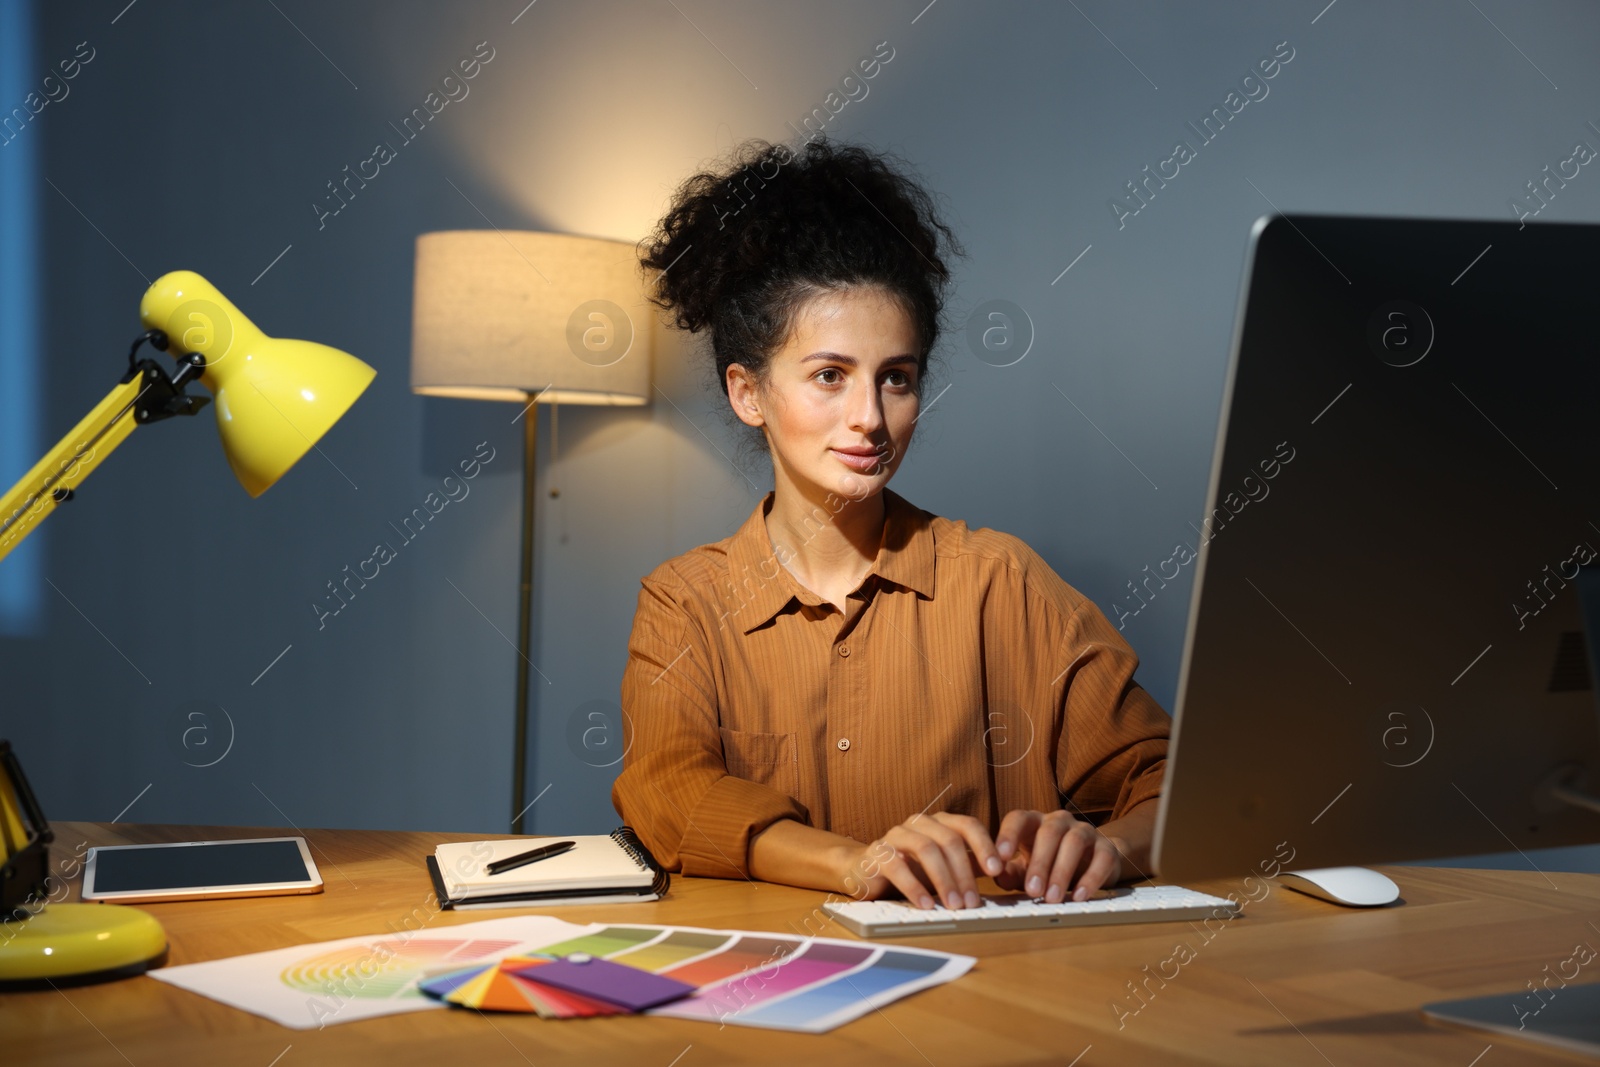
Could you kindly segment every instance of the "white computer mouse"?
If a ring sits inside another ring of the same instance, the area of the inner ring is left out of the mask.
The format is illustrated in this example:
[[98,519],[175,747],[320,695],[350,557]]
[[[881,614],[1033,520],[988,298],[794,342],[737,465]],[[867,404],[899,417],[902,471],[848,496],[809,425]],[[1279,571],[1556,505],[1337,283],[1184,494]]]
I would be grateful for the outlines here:
[[1363,867],[1349,866],[1280,872],[1277,880],[1284,886],[1340,905],[1362,907],[1380,906],[1391,903],[1399,898],[1399,888],[1391,879],[1376,871]]

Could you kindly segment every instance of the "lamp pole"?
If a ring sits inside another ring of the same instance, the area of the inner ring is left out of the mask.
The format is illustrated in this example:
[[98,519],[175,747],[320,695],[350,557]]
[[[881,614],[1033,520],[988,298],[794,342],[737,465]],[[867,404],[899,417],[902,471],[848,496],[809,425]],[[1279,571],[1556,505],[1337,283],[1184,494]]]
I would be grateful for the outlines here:
[[534,557],[534,524],[538,402],[535,396],[525,409],[523,447],[523,498],[522,502],[518,659],[514,724],[514,750],[511,833],[519,835],[524,833],[524,821],[528,751],[533,579]]

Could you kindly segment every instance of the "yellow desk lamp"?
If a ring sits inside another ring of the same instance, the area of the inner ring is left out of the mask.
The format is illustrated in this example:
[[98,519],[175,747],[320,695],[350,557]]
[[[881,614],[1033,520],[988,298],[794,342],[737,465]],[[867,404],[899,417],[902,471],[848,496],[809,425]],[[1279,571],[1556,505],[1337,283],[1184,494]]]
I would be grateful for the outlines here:
[[[213,394],[218,428],[230,467],[253,498],[272,486],[346,412],[375,376],[374,368],[343,351],[309,341],[272,338],[263,333],[200,274],[177,270],[160,277],[143,295],[139,314],[146,331],[130,347],[128,369],[108,395],[21,480],[0,499],[0,560],[52,511],[140,424],[197,413],[210,399],[184,392],[196,377]],[[47,904],[50,872],[47,847],[53,836],[7,742],[0,744],[0,984],[138,973],[165,954],[166,934],[154,917],[136,908],[106,904]],[[157,360],[135,358],[146,340],[159,351],[171,349],[179,364],[172,375]]]

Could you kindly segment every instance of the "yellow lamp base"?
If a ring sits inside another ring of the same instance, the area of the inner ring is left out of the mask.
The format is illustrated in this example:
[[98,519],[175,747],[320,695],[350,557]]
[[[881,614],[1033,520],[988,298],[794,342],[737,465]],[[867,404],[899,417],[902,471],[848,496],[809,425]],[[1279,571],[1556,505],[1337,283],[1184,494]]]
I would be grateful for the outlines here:
[[0,986],[18,983],[43,984],[46,979],[79,981],[128,976],[141,973],[164,955],[168,944],[164,929],[153,915],[136,908],[118,905],[67,903],[50,905],[29,918],[0,923]]

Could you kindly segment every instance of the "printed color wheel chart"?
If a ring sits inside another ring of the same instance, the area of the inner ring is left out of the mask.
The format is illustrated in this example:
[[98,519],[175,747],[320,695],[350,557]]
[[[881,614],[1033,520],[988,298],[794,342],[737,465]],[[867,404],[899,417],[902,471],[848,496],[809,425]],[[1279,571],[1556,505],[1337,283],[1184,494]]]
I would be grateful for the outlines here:
[[385,999],[401,995],[418,995],[411,987],[425,972],[451,960],[471,961],[501,953],[517,945],[518,941],[500,940],[419,937],[406,940],[395,939],[375,942],[370,946],[350,946],[300,960],[281,971],[281,981],[289,987],[313,993],[337,992],[352,997]]

